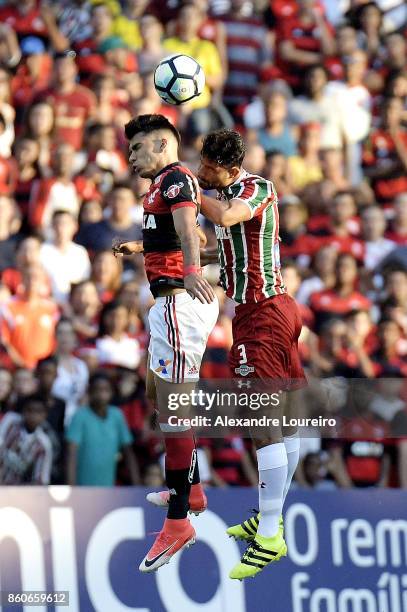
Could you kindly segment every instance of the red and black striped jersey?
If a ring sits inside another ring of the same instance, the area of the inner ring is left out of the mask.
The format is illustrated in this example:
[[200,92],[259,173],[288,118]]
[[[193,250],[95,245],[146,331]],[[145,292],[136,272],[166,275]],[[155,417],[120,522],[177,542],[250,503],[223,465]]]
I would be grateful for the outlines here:
[[172,212],[182,207],[195,207],[197,216],[201,202],[198,182],[192,172],[178,161],[165,167],[157,174],[144,198],[143,207],[143,243],[145,267],[151,290],[154,296],[160,285],[171,285],[183,287],[183,257],[180,240],[175,229]]

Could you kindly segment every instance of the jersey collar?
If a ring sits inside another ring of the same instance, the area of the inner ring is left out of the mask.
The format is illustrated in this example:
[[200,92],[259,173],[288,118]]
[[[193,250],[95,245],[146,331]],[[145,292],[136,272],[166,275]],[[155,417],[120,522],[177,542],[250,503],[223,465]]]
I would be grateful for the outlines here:
[[159,171],[154,177],[153,182],[164,172],[173,167],[180,165],[180,163],[181,162],[177,161],[166,166]]
[[221,190],[220,193],[224,193],[226,195],[228,194],[230,189],[234,186],[238,184],[249,174],[243,167],[237,178],[233,183],[226,187]]

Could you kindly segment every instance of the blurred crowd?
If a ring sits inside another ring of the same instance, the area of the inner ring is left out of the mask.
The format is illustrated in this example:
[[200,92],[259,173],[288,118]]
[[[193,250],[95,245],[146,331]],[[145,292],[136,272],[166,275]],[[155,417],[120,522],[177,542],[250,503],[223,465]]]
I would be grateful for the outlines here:
[[[297,486],[318,488],[384,486],[407,487],[407,142],[407,6],[403,0],[147,0],[14,0],[0,4],[0,484],[71,484],[109,486],[140,483],[162,487],[162,441],[155,428],[155,410],[145,397],[146,352],[148,344],[147,314],[152,303],[141,256],[115,258],[110,248],[114,239],[141,239],[142,201],[149,182],[129,173],[123,126],[134,115],[161,112],[180,129],[183,140],[180,158],[194,170],[198,167],[202,135],[223,125],[242,131],[247,141],[246,170],[271,178],[279,195],[282,268],[286,285],[301,307],[304,326],[300,341],[301,354],[310,382],[301,404],[304,416],[337,415],[339,425],[333,433],[310,428],[302,440]],[[248,442],[232,434],[229,438],[200,439],[199,448],[202,481],[211,486],[257,485],[253,454]],[[194,56],[207,75],[204,94],[184,107],[165,106],[155,92],[152,72],[159,61],[173,51]],[[222,313],[210,337],[202,369],[202,378],[227,378],[233,305],[217,287]],[[216,243],[213,227],[200,217],[210,247]],[[207,276],[216,287],[218,266],[208,266]]]

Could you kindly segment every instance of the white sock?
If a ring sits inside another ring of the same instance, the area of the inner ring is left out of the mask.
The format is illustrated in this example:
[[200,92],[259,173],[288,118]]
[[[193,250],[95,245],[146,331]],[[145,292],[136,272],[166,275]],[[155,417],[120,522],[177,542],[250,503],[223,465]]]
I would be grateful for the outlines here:
[[257,533],[262,536],[267,537],[272,537],[277,534],[279,526],[279,518],[282,511],[284,487],[287,477],[287,455],[284,443],[275,443],[257,450],[257,456],[259,476],[259,509],[261,514]]
[[284,505],[287,494],[291,485],[292,480],[299,461],[300,440],[297,432],[290,436],[284,437],[284,443],[287,455],[288,465],[286,483],[285,483],[283,499],[283,505]]

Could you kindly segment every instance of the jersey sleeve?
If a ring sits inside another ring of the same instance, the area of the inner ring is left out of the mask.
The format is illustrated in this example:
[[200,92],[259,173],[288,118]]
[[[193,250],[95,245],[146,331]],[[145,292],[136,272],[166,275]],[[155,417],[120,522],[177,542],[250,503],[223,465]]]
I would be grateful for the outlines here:
[[173,171],[167,174],[162,181],[160,186],[162,198],[168,205],[172,212],[182,207],[193,207],[198,209],[198,199],[199,195],[198,188],[193,178],[185,172],[177,168]]
[[260,215],[266,207],[277,200],[276,192],[272,182],[259,177],[246,182],[240,187],[240,191],[232,199],[242,202],[247,205],[250,210],[251,218]]

